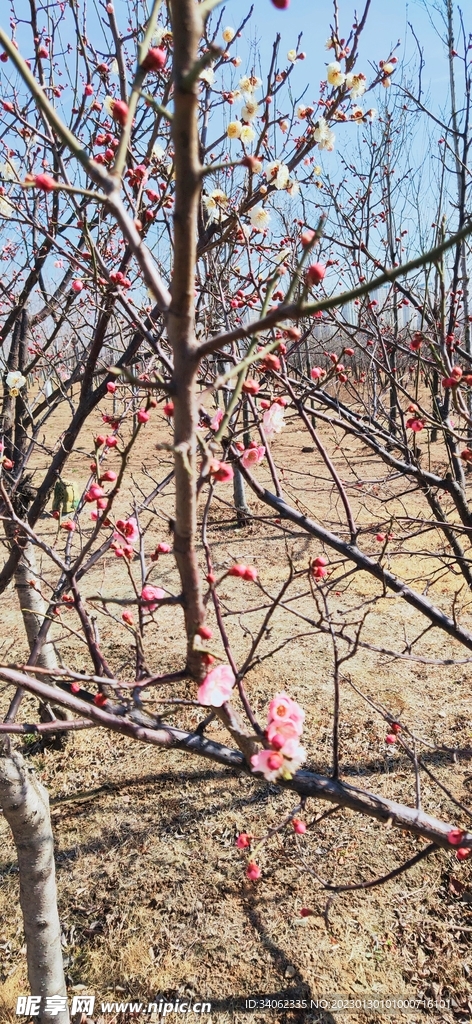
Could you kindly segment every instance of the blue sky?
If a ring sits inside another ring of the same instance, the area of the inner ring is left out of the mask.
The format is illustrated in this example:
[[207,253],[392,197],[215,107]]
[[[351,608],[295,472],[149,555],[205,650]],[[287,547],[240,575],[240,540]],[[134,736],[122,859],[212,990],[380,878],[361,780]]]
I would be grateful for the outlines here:
[[[388,57],[391,48],[400,40],[402,44],[396,52],[400,63],[411,67],[417,59],[417,48],[408,26],[411,21],[424,51],[425,65],[423,84],[434,108],[438,110],[446,100],[448,88],[448,70],[446,60],[446,49],[432,26],[427,8],[439,26],[440,20],[430,1],[424,4],[419,0],[373,0],[361,43],[358,70],[364,71],[369,78],[370,65]],[[254,15],[244,34],[258,41],[262,66],[266,68],[274,35],[280,31],[282,38],[282,52],[295,46],[298,34],[303,31],[302,49],[307,53],[307,61],[297,63],[296,83],[300,88],[310,81],[312,86],[307,95],[307,101],[316,96],[319,81],[324,77],[323,68],[331,57],[324,48],[333,16],[333,0],[292,0],[288,10],[278,11],[269,0],[254,0]],[[354,9],[360,14],[364,6],[363,1],[339,0],[340,31],[343,36],[347,36],[352,25]],[[224,8],[223,22],[236,27],[239,19],[247,13],[251,5],[237,0],[228,0]]]

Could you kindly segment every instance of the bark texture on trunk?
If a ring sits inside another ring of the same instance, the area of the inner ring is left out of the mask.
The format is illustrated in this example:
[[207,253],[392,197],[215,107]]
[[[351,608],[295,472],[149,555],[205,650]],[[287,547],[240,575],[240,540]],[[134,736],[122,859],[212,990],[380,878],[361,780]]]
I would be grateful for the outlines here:
[[41,1007],[37,1022],[44,1024],[54,1021],[58,1024],[69,1024],[69,1009],[55,1014],[46,1011],[46,997],[66,996],[61,943],[61,931],[57,903],[53,842],[47,791],[35,777],[18,752],[0,756],[0,806],[12,832],[18,858],[20,889],[20,903],[23,916],[27,953],[28,978],[32,996],[41,996]]

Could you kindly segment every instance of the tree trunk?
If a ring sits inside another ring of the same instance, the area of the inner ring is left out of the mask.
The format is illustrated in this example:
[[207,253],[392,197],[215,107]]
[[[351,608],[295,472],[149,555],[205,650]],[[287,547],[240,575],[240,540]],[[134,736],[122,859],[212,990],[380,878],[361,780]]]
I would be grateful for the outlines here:
[[61,944],[61,931],[57,905],[53,843],[47,791],[28,768],[18,751],[8,755],[0,756],[0,805],[12,832],[18,858],[20,889],[20,902],[23,916],[27,953],[28,978],[32,996],[41,996],[41,1005],[38,1020],[39,1024],[54,1021],[58,1024],[69,1024],[68,1008],[54,1015],[46,1010],[46,997],[66,995]]
[[[28,662],[49,670],[53,673],[59,667],[52,641],[46,641],[37,648],[37,638],[45,617],[47,606],[41,594],[41,583],[38,570],[34,545],[28,540],[25,544],[22,557],[15,571],[15,587],[20,605],[31,657]],[[43,704],[41,708],[41,721],[52,721],[55,717],[63,720],[72,718],[69,712],[58,706],[54,706],[54,713],[49,705]],[[5,720],[14,720],[21,697],[18,692],[11,705]],[[13,539],[14,525],[6,521],[4,529],[9,540]],[[62,747],[67,740],[67,735],[63,732],[57,741],[50,737],[53,742],[59,742]],[[47,679],[53,685],[53,679]]]

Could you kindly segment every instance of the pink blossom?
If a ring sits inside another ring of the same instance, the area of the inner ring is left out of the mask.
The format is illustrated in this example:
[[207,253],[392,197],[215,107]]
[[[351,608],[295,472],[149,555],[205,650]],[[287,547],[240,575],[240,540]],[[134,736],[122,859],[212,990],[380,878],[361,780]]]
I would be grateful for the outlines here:
[[299,819],[295,818],[292,821],[292,823],[294,830],[297,834],[304,834],[307,829],[306,823]]
[[277,403],[273,403],[264,413],[263,418],[263,424],[265,433],[268,438],[271,438],[275,433],[279,433],[285,425],[284,416],[284,410],[282,406]]
[[269,723],[276,722],[289,722],[293,724],[299,735],[301,734],[305,717],[305,713],[301,707],[283,691],[274,697],[269,706]]
[[207,674],[199,688],[197,698],[200,704],[207,706],[220,707],[229,699],[235,682],[235,678],[231,666],[223,664],[218,666]]
[[234,472],[232,466],[226,463],[221,462],[217,460],[212,460],[210,467],[210,473],[214,478],[215,481],[220,482],[228,482],[232,480],[234,476]]
[[246,871],[246,877],[250,880],[258,880],[261,876],[261,870],[259,866],[253,861],[249,861]]
[[121,519],[117,520],[115,532],[113,538],[119,541],[126,539],[128,544],[134,544],[139,537],[139,530],[136,518],[131,516],[129,519],[125,521]]
[[325,375],[325,371],[320,367],[313,367],[310,374],[312,379],[316,381],[317,380],[321,379]]
[[265,453],[265,446],[261,445],[252,447],[250,447],[244,451],[241,457],[241,464],[247,469],[259,464],[263,460]]
[[222,409],[218,409],[213,417],[210,422],[210,426],[211,430],[215,432],[218,430],[221,423],[223,419],[224,414]]
[[284,766],[284,757],[280,753],[269,749],[260,749],[257,754],[251,756],[251,763],[253,772],[261,772],[268,781],[274,781],[282,775]]
[[[167,596],[162,589],[149,584],[147,584],[142,588],[141,597],[143,601],[149,602],[154,600],[157,601],[161,600]],[[155,611],[157,607],[156,603],[146,605],[146,608],[151,612]]]
[[286,779],[290,779],[306,758],[306,750],[299,744],[298,739],[287,741],[287,748],[290,744],[290,752],[292,756],[286,756],[282,751],[278,751],[271,749],[262,749],[256,754],[251,757],[252,772],[261,772],[268,781],[273,781],[281,777]]
[[271,721],[268,726],[266,733],[268,740],[273,748],[285,755],[290,756],[290,754],[287,755],[287,746],[294,740],[298,743],[299,736],[300,734],[293,722],[289,721],[284,722],[276,721]]

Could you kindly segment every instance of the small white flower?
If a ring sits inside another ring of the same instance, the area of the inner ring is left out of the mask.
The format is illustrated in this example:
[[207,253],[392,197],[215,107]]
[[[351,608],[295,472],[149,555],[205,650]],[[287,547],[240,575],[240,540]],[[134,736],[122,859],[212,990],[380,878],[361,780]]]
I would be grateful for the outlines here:
[[219,222],[225,214],[228,203],[228,198],[224,192],[220,189],[216,189],[211,192],[209,196],[204,196],[202,201],[207,213],[209,222]]
[[363,73],[355,74],[351,73],[346,76],[346,86],[350,91],[351,99],[358,99],[366,92],[366,77]]
[[248,97],[247,96],[245,105],[241,111],[241,117],[246,121],[251,121],[258,115],[259,111],[259,106],[256,100]]
[[243,76],[239,83],[239,87],[243,95],[251,97],[254,93],[262,84],[261,79],[253,75],[249,76]]
[[155,143],[152,150],[152,156],[156,161],[161,162],[165,157],[165,151],[159,143]]
[[251,226],[259,231],[265,230],[268,226],[270,222],[270,214],[264,209],[262,205],[258,205],[251,210],[250,217]]
[[371,108],[366,112],[366,116],[370,118],[371,121],[375,120],[377,116],[377,109],[375,108]]
[[199,76],[200,80],[204,81],[208,85],[213,85],[215,78],[215,73],[212,67],[207,68],[203,69]]
[[358,107],[359,106],[354,106],[352,110],[352,118],[360,123],[364,115],[363,112],[362,108]]
[[344,84],[346,77],[344,73],[341,70],[339,62],[335,61],[327,65],[327,80],[329,84],[335,87],[340,87]]
[[275,185],[276,189],[286,189],[289,178],[289,169],[287,165],[278,161],[274,161],[266,165],[264,172],[267,182],[271,184]]
[[295,179],[289,179],[288,184],[287,182],[286,190],[290,196],[290,197],[294,197],[296,195],[300,192],[300,187],[299,182]]
[[118,76],[119,72],[119,67],[118,62],[115,57],[111,63],[109,70],[111,75],[116,76]]
[[287,58],[290,62],[294,63],[296,61],[297,57],[297,51],[294,49],[290,49],[287,54]]
[[239,67],[242,62],[242,58],[238,56],[234,58],[232,62],[235,67]]
[[234,120],[228,124],[227,131],[227,136],[231,139],[238,139],[241,137],[242,127],[243,129],[242,123],[238,120]]
[[0,177],[8,181],[14,180],[18,180],[18,172],[15,164],[12,159],[7,159],[6,163],[0,164]]
[[395,69],[395,65],[390,62],[385,62],[382,69],[383,73],[387,75],[391,75],[394,71]]
[[6,377],[6,384],[9,389],[19,389],[23,387],[26,383],[26,378],[18,371],[10,371]]
[[246,145],[253,141],[256,137],[256,133],[254,129],[251,125],[243,125],[241,129],[240,138],[241,142]]
[[318,144],[320,149],[326,149],[331,152],[333,148],[335,140],[335,134],[329,127],[324,117],[320,116],[317,126],[313,134],[314,139]]
[[11,204],[5,198],[0,196],[0,216],[6,219],[10,219],[13,214],[13,208]]
[[226,43],[230,43],[234,39],[235,35],[235,30],[231,27],[228,26],[223,30],[222,35],[223,39]]
[[334,41],[332,37],[330,37],[326,40],[325,45],[325,49],[328,50],[333,49],[335,45]]
[[103,105],[107,113],[110,117],[112,116],[113,106],[116,101],[114,97],[108,94],[103,101]]
[[275,260],[276,263],[279,264],[285,261],[291,254],[291,249],[289,248],[284,248],[277,256]]

